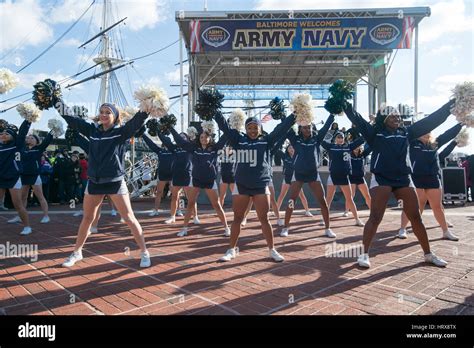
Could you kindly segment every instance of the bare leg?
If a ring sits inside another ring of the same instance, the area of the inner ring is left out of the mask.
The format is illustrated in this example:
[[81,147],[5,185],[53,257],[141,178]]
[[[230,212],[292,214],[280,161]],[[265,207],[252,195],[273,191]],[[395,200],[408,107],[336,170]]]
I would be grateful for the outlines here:
[[[369,209],[371,209],[371,198],[368,187],[366,183],[361,184],[357,185],[357,187],[360,191],[362,194]],[[355,194],[355,190],[354,188],[353,195],[354,196]]]
[[217,190],[211,189],[206,189],[205,191],[209,199],[221,222],[224,226],[225,228],[229,227],[227,225],[227,221],[226,216],[222,207],[220,203],[218,195]]
[[43,194],[42,185],[33,185],[33,192],[34,194],[37,198],[39,202],[44,216],[48,216],[48,204]]
[[87,239],[91,225],[95,218],[98,212],[100,205],[104,198],[104,195],[91,195],[86,193],[84,197],[83,206],[83,217],[79,228],[74,251],[76,252],[81,251]]
[[23,224],[25,227],[29,227],[29,219],[28,214],[23,203],[21,195],[21,189],[9,189],[13,206],[17,211]]
[[157,212],[160,208],[163,192],[164,188],[168,182],[169,181],[159,181],[155,191],[155,209]]
[[275,199],[275,191],[273,186],[269,186],[270,196],[270,202],[271,206],[276,218],[279,219],[280,217],[279,211],[276,200]]
[[352,197],[351,187],[348,185],[340,185],[341,191],[342,191],[346,201],[349,205],[349,208],[355,220],[357,221],[359,220],[358,215],[357,208],[356,208],[353,200]]
[[277,207],[279,211],[281,207],[281,205],[287,193],[290,186],[284,182],[282,182],[280,193],[277,202]]
[[295,181],[291,183],[289,190],[290,191],[288,203],[285,213],[285,222],[284,227],[287,228],[289,227],[290,220],[295,207],[295,203],[296,199],[299,195],[300,192],[303,185],[303,181]]
[[224,206],[224,203],[228,186],[230,185],[226,183],[222,183],[220,184],[219,193],[219,199],[221,206]]
[[364,252],[367,253],[369,252],[370,246],[374,237],[378,227],[382,220],[385,212],[387,203],[390,197],[392,190],[391,186],[378,186],[371,189],[371,195],[373,204],[371,209],[369,218],[365,225],[363,233],[363,238]]
[[317,199],[321,207],[321,214],[322,214],[326,229],[329,229],[330,227],[329,211],[327,203],[324,196],[324,189],[321,182],[319,181],[314,181],[309,183],[310,188],[314,195]]
[[326,200],[328,209],[330,210],[330,207],[332,203],[335,193],[336,189],[336,186],[334,185],[329,184],[327,185],[327,189]]
[[258,195],[255,195],[253,198],[254,203],[259,220],[262,227],[262,232],[266,240],[269,249],[273,249],[274,247],[273,233],[271,225],[268,218],[268,214],[270,206],[270,199],[269,195],[262,194]]
[[448,226],[446,220],[444,210],[442,203],[442,196],[441,189],[437,188],[438,189],[429,189],[425,190],[427,198],[434,215],[442,230],[444,232],[448,230]]
[[[422,212],[425,206],[427,201],[427,197],[424,189],[416,189],[416,194],[418,198],[418,204],[420,208],[421,213]],[[401,218],[401,228],[405,229],[407,226],[409,222],[409,220],[404,211],[402,211]]]
[[188,204],[188,208],[184,217],[183,228],[187,228],[189,224],[189,220],[190,220],[193,213],[193,209],[189,209],[189,207],[193,207],[196,201],[198,195],[200,191],[200,188],[196,187],[189,187],[187,191]]
[[300,190],[299,197],[306,212],[310,211],[309,210],[309,207],[307,199],[304,193],[304,190]]
[[230,248],[236,248],[241,229],[241,224],[245,216],[246,211],[250,201],[251,204],[251,197],[246,195],[233,195],[233,205],[234,219],[231,226]]

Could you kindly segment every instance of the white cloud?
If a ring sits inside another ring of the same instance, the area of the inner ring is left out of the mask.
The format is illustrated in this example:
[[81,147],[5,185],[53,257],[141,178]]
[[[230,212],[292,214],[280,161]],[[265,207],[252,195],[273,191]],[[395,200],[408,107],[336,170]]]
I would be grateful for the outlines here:
[[53,36],[53,32],[50,26],[43,20],[44,8],[40,5],[38,1],[32,0],[20,0],[16,2],[7,1],[0,3],[0,29],[1,33],[0,46],[0,52],[6,53],[4,51],[17,47],[22,48],[31,45],[35,46],[45,42],[50,41]]
[[[165,76],[170,82],[175,83],[179,83],[180,79],[180,69],[178,66],[178,68],[171,72],[167,72],[165,75]],[[183,76],[187,74],[189,70],[189,66],[188,63],[184,63],[186,64],[183,64]]]
[[[168,7],[166,0],[142,0],[138,1],[126,0],[117,0],[112,3],[110,14],[113,17],[108,20],[108,25],[112,25],[115,22],[125,17],[128,17],[125,23],[130,30],[137,31],[146,28],[153,28],[156,24],[165,20]],[[52,12],[51,21],[54,23],[67,23],[75,20],[87,9],[91,2],[82,0],[65,0]],[[97,2],[82,19],[88,23],[93,13],[93,22],[97,29],[101,26],[102,20],[102,2]]]
[[67,39],[60,42],[60,46],[67,47],[79,47],[82,43],[82,42],[75,38],[69,38],[71,39]]
[[449,45],[443,45],[435,47],[427,52],[428,55],[438,55],[450,53],[456,50],[461,50],[463,46],[459,45],[451,45],[447,44]]
[[[19,86],[25,88],[32,90],[33,86],[36,82],[42,81],[48,78],[58,82],[68,77],[59,71],[57,71],[53,73],[19,73],[18,76],[20,81]],[[61,84],[62,88],[69,84],[76,82],[78,80],[72,79]],[[84,89],[83,85],[78,85],[73,88],[78,89]]]

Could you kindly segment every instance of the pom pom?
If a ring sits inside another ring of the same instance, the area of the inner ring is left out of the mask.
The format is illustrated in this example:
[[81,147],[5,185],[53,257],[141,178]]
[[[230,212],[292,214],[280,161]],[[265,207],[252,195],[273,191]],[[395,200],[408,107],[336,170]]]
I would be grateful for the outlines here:
[[209,133],[207,134],[214,135],[215,133],[215,126],[213,121],[203,121],[201,124],[201,126],[204,132]]
[[148,130],[149,135],[154,137],[157,136],[157,135],[159,131],[159,123],[157,119],[155,118],[151,118],[153,119],[149,119],[146,123],[146,128],[147,126]]
[[58,137],[64,134],[63,124],[60,120],[56,119],[50,119],[48,122],[48,126],[53,134],[54,137]]
[[473,122],[474,98],[474,82],[465,82],[455,86],[453,90],[453,96],[455,99],[454,105],[451,109],[451,113],[456,117],[457,121],[466,124],[469,128],[474,126]]
[[270,114],[274,120],[277,120],[282,119],[286,117],[285,107],[283,99],[279,98],[280,97],[275,97],[275,98],[271,100],[269,104],[270,110]]
[[72,128],[68,127],[66,130],[65,135],[66,142],[69,146],[73,146],[75,143],[75,132]]
[[33,96],[33,100],[40,110],[48,109],[53,106],[60,97],[61,99],[61,90],[59,85],[57,82],[50,79],[45,80],[37,83],[32,87],[34,87]]
[[243,131],[245,127],[245,124],[246,116],[243,110],[239,108],[233,110],[229,118],[228,122],[230,127],[239,131]]
[[41,110],[33,104],[29,103],[25,103],[24,105],[23,103],[18,105],[16,109],[19,112],[20,116],[31,123],[39,121],[41,114]]
[[198,131],[195,127],[191,126],[187,128],[186,132],[191,142],[195,140],[198,133]]
[[72,108],[73,115],[76,116],[77,116],[83,119],[87,119],[88,117],[88,110],[86,107],[77,105],[74,105]]
[[217,89],[213,88],[207,88],[199,90],[199,100],[194,108],[195,112],[199,115],[202,120],[209,121],[213,118],[216,113],[221,109],[224,96]]
[[140,109],[133,107],[127,106],[124,108],[119,110],[120,116],[123,123],[125,123],[129,121],[139,110]]
[[457,144],[458,147],[464,147],[468,145],[469,145],[469,133],[466,128],[462,129],[460,133],[456,136],[455,140]]
[[348,107],[348,100],[351,100],[353,97],[355,92],[355,88],[353,84],[345,80],[340,79],[334,82],[329,89],[330,95],[324,106],[327,111],[335,115],[339,115],[343,114],[343,110]]
[[162,88],[158,88],[153,86],[142,86],[134,93],[134,97],[139,103],[139,107],[140,111],[146,112],[152,117],[159,118],[165,115],[169,108],[169,101],[168,97],[166,93]]
[[3,94],[8,92],[14,88],[18,85],[19,81],[16,75],[8,69],[4,68],[0,68],[0,94]]
[[301,126],[305,126],[309,125],[313,122],[314,118],[312,104],[312,95],[305,93],[296,94],[291,103],[293,111],[296,115],[296,123]]
[[163,134],[168,135],[170,132],[171,128],[172,128],[176,125],[177,121],[177,119],[173,114],[169,114],[162,117],[159,121],[159,129]]

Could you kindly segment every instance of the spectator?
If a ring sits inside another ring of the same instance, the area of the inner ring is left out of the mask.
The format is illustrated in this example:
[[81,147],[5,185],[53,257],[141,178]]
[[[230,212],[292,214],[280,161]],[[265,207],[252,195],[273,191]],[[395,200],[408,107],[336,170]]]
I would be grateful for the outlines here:
[[49,202],[50,179],[50,178],[53,172],[53,168],[50,163],[48,158],[44,155],[41,157],[40,164],[40,173],[42,184],[43,192],[45,199]]
[[81,184],[81,196],[83,199],[85,189],[87,185],[88,175],[87,177],[88,162],[84,153],[80,153],[82,154],[79,154],[79,163],[81,167],[81,172],[80,176]]
[[74,192],[75,180],[74,164],[69,156],[68,151],[64,150],[58,157],[55,167],[57,168],[59,181],[58,187],[60,204],[65,204],[70,201],[73,197]]
[[466,160],[462,162],[461,166],[463,167],[465,171],[466,185],[466,192],[468,201],[472,202],[474,197],[473,194],[472,188],[472,184],[474,177],[474,155],[469,155]]
[[74,183],[73,187],[74,187],[72,191],[74,196],[73,198],[77,201],[81,201],[82,203],[81,184],[82,184],[81,179],[81,168],[78,155],[73,153],[71,156],[71,161],[73,165],[74,177]]

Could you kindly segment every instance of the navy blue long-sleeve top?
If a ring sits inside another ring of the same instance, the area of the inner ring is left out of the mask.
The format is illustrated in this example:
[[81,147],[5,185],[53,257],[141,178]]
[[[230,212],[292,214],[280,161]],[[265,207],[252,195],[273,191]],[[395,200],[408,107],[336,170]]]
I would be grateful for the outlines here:
[[446,157],[448,157],[455,148],[457,146],[457,142],[456,140],[452,140],[439,154],[439,162],[441,167],[445,167],[445,166],[444,162]]
[[24,120],[21,125],[18,132],[17,136],[11,141],[7,143],[0,143],[0,181],[6,181],[11,180],[17,178],[22,172],[21,158],[25,147],[25,139],[31,125],[31,123],[26,120]]
[[46,149],[52,141],[53,137],[51,131],[40,144],[33,147],[29,150],[26,145],[22,153],[21,159],[23,170],[22,174],[27,175],[40,175],[40,163],[41,157]]
[[271,173],[270,169],[271,165],[270,152],[274,145],[283,137],[285,137],[288,131],[295,122],[295,117],[293,114],[285,118],[280,125],[275,128],[271,133],[254,139],[249,138],[247,135],[229,127],[227,122],[221,113],[215,114],[215,119],[220,129],[226,136],[230,145],[237,151],[245,156],[237,156],[236,170],[235,177],[236,183],[252,189],[255,188],[263,188],[267,186],[271,179]]
[[350,106],[344,110],[350,120],[358,129],[373,151],[371,163],[371,172],[382,176],[391,180],[398,180],[403,176],[411,174],[412,170],[408,154],[409,143],[419,137],[428,133],[441,124],[446,120],[450,113],[450,109],[455,100],[451,100],[429,116],[419,121],[408,127],[401,127],[393,131],[391,131],[385,128],[381,129],[372,125],[366,120]]
[[372,150],[368,144],[365,144],[362,152],[360,155],[356,156],[352,153],[351,154],[351,162],[352,172],[351,176],[354,177],[363,177],[365,174],[364,165],[364,161],[366,157],[370,154]]
[[172,143],[171,139],[161,133],[157,133],[159,138],[169,151],[172,151],[174,155],[171,170],[173,179],[174,178],[190,177],[192,172],[192,154],[180,147]]
[[329,170],[332,175],[337,175],[346,176],[352,174],[351,157],[352,150],[358,147],[364,143],[364,139],[360,137],[353,142],[341,144],[330,143],[325,141],[321,142],[321,146],[328,151],[329,159]]
[[174,160],[175,155],[173,151],[168,150],[167,148],[163,148],[159,146],[145,133],[142,137],[145,142],[150,149],[158,155],[158,166],[157,170],[160,175],[165,176],[172,176],[172,168]]

